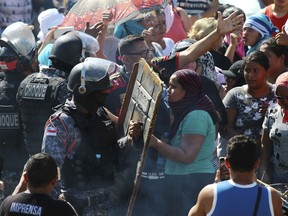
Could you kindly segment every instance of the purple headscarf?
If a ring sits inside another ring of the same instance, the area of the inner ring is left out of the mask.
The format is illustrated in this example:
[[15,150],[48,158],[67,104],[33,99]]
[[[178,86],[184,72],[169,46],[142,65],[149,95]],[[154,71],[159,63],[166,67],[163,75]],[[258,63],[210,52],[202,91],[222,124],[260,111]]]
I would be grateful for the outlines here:
[[176,133],[180,124],[186,115],[190,112],[194,110],[203,110],[208,112],[211,111],[215,111],[214,105],[207,95],[204,94],[202,88],[202,80],[199,75],[195,72],[191,70],[187,69],[181,69],[172,74],[176,76],[179,83],[186,92],[185,96],[181,100],[177,102],[169,102],[172,111],[174,116],[174,120],[171,127],[170,134],[171,139]]

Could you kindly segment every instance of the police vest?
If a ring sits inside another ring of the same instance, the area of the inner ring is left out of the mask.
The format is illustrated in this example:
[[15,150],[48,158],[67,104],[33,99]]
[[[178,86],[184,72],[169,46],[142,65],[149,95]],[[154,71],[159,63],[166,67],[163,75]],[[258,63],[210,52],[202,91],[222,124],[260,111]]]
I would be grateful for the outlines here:
[[103,108],[101,107],[97,110],[97,115],[90,117],[81,113],[76,110],[72,110],[65,106],[63,111],[73,118],[81,133],[81,143],[76,155],[74,155],[72,161],[66,156],[63,167],[61,176],[65,188],[82,188],[91,188],[95,189],[101,187],[105,187],[106,184],[113,184],[114,168],[117,161],[118,150],[117,143],[117,134],[114,125],[107,115]]
[[63,85],[67,86],[67,82],[64,78],[58,77],[53,77],[43,76],[39,78],[37,75],[39,73],[35,73],[26,77],[21,83],[18,90],[17,99],[20,108],[24,132],[25,145],[30,155],[32,155],[41,151],[41,146],[43,137],[44,129],[45,124],[49,117],[53,112],[53,108],[61,103],[57,98],[62,90],[60,87]]
[[4,80],[0,81],[0,153],[3,157],[5,162],[5,168],[12,169],[16,168],[16,167],[20,168],[15,159],[20,160],[21,155],[17,155],[21,150],[24,159],[23,145],[24,147],[22,132],[21,122],[19,109],[18,104],[16,100],[16,95],[20,82],[25,78],[21,75],[13,75],[7,74]]
[[1,80],[0,83],[0,133],[1,137],[6,135],[11,129],[15,134],[15,130],[19,130],[20,128],[20,120],[18,104],[16,100],[16,96],[18,88],[21,82],[25,77],[21,75],[13,75],[7,74],[5,78],[5,80]]

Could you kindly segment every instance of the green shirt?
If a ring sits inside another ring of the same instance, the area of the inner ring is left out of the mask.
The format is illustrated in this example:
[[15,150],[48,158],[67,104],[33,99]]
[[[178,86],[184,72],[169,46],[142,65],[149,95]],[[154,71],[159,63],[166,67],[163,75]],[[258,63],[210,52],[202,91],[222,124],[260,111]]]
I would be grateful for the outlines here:
[[215,171],[212,161],[213,159],[213,152],[215,144],[216,131],[215,126],[208,112],[201,110],[194,110],[187,114],[183,120],[180,124],[177,132],[171,141],[171,145],[175,147],[180,147],[181,137],[185,134],[199,134],[205,136],[204,142],[203,143],[198,154],[194,160],[190,164],[177,162],[167,159],[165,166],[165,173],[171,175],[184,175],[194,173],[214,173]]

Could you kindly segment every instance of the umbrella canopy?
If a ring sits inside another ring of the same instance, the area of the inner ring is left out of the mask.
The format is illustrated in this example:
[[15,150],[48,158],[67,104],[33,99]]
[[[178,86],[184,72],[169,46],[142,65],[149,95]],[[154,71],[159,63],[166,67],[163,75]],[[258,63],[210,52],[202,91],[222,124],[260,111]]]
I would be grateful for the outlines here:
[[72,8],[70,9],[61,25],[62,26],[73,26],[77,30],[81,30],[85,29],[86,22],[90,22],[91,26],[98,22],[102,21],[102,13],[105,12],[111,11],[113,15],[113,20],[110,22],[118,25],[130,19],[132,19],[140,14],[161,8],[163,8],[168,4],[169,0],[78,0]]

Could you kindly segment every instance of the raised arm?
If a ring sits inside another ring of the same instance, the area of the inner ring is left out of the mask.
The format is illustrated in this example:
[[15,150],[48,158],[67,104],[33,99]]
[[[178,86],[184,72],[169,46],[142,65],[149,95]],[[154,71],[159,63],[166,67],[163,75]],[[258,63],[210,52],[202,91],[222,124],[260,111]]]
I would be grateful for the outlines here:
[[227,33],[234,31],[237,29],[242,28],[243,22],[243,15],[237,15],[237,12],[232,13],[230,16],[225,19],[222,18],[222,14],[218,11],[217,27],[215,30],[208,35],[202,39],[193,44],[187,49],[179,53],[179,68],[183,68],[185,66],[189,63],[196,60],[197,59],[206,52],[210,50],[215,43],[224,35]]

